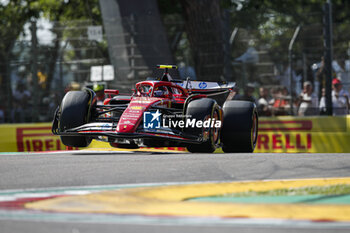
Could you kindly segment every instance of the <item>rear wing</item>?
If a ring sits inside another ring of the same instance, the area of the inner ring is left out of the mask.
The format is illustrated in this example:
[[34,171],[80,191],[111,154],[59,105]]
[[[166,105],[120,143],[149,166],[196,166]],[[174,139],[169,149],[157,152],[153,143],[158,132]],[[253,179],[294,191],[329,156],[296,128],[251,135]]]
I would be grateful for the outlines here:
[[174,82],[178,85],[193,92],[209,92],[207,91],[213,92],[226,90],[234,88],[236,83],[234,82],[217,82],[197,81],[192,81],[188,80],[184,81],[179,81],[171,80]]
[[172,79],[169,74],[169,69],[177,69],[177,65],[157,65],[157,69],[164,69],[164,72],[162,78],[157,80],[164,81],[170,81],[175,83],[183,88],[184,88],[192,92],[210,92],[225,91],[231,89],[235,86],[235,82],[218,82],[196,81],[190,81],[189,77],[186,81]]

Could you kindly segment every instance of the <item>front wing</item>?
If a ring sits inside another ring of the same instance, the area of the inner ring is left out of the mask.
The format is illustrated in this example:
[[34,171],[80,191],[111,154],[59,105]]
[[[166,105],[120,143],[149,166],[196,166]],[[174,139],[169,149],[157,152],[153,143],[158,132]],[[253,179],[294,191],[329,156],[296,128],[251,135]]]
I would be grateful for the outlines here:
[[200,144],[204,140],[200,137],[192,135],[176,129],[163,128],[155,130],[139,130],[134,133],[122,133],[116,132],[116,124],[110,123],[104,123],[96,122],[94,123],[89,123],[75,128],[69,129],[63,132],[56,130],[52,130],[55,135],[66,136],[82,136],[82,135],[94,138],[95,139],[103,141],[114,142],[113,138],[114,139],[146,139],[144,138],[153,139],[160,139],[185,143],[192,144]]

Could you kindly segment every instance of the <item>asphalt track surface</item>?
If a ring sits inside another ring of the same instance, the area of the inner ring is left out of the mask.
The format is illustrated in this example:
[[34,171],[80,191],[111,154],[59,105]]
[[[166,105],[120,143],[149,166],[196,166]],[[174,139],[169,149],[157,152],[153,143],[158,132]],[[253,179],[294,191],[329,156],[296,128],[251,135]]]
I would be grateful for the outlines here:
[[[80,186],[131,184],[156,183],[168,183],[222,181],[311,178],[332,177],[350,177],[350,154],[190,154],[145,152],[141,153],[123,153],[119,152],[111,153],[87,153],[83,152],[73,154],[69,152],[63,154],[0,154],[0,190],[27,189]],[[330,225],[324,225],[300,226],[291,224],[287,225],[273,225],[229,224],[225,225],[215,224],[194,224],[188,223],[184,224],[180,222],[176,224],[138,223],[134,225],[132,221],[121,223],[68,222],[19,220],[8,220],[2,219],[0,223],[0,232],[26,232],[30,233],[59,232],[79,233],[88,232],[194,232],[280,232],[350,232],[350,227],[334,227]]]

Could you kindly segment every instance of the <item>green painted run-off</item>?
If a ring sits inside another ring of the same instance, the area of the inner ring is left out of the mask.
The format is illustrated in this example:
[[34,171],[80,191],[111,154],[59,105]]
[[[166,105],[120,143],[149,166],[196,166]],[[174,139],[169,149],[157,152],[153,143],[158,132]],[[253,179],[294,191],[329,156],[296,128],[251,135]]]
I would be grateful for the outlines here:
[[203,197],[191,199],[190,201],[216,202],[221,202],[242,203],[250,203],[254,204],[259,203],[265,203],[270,204],[268,203],[296,204],[300,203],[309,204],[350,204],[350,193],[345,195],[310,195],[276,196],[260,196],[238,197]]

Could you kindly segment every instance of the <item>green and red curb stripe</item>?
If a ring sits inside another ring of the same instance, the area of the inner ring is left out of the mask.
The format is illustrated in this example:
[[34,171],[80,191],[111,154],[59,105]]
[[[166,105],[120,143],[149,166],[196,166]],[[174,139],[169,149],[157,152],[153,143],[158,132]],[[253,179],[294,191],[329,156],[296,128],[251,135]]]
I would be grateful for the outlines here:
[[239,182],[207,183],[200,183],[154,187],[146,187],[106,191],[84,195],[58,197],[25,204],[25,208],[35,210],[59,212],[82,213],[96,213],[125,215],[159,216],[188,217],[210,217],[233,218],[274,219],[297,220],[327,221],[350,222],[350,205],[324,204],[320,205],[314,204],[311,205],[303,203],[299,204],[271,204],[261,203],[257,204],[245,203],[223,203],[186,201],[194,198],[223,195],[230,193],[235,193],[253,191],[257,192],[280,189],[297,188],[315,186],[350,185],[350,178],[325,178],[323,179],[282,180]]

